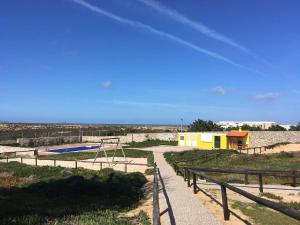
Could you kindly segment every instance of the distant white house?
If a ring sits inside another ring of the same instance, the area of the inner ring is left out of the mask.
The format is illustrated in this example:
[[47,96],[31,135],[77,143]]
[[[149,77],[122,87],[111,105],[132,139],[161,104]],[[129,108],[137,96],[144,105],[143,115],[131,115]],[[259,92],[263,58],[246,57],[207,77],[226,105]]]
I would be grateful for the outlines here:
[[220,121],[216,123],[223,128],[238,127],[242,127],[240,126],[247,125],[253,127],[260,127],[262,129],[267,129],[272,126],[277,124],[275,123],[277,122],[260,121]]

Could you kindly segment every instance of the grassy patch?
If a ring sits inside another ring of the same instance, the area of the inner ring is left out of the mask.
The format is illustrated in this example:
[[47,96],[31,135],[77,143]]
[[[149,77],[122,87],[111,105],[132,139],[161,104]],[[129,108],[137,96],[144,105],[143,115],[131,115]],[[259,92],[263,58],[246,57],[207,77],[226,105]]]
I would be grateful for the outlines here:
[[[207,161],[202,156],[208,152],[214,152],[210,150],[207,151],[203,150],[193,150],[195,151],[177,152],[169,152],[164,154],[167,161],[171,164],[175,162],[182,162],[178,164],[182,166],[200,167],[213,168],[236,169],[258,169],[281,170],[298,170],[300,163],[300,152],[296,152],[290,153],[283,152],[274,154],[264,155],[260,155],[256,154],[252,155],[241,154],[237,154],[234,152],[229,152],[229,154],[225,154],[217,157],[218,158],[211,157],[211,159]],[[221,174],[213,173],[212,175],[219,179],[223,181],[227,181],[240,183],[244,182],[244,175],[226,174]],[[291,184],[291,178],[277,177],[264,177],[263,179],[265,184]],[[249,183],[258,183],[258,176],[249,176]],[[196,159],[197,160],[189,161],[192,159]],[[216,152],[223,152],[220,150]]]
[[277,200],[281,200],[284,199],[280,196],[278,196],[272,193],[267,192],[263,192],[263,193],[258,194],[263,197],[265,197],[271,199]]
[[281,225],[285,224],[294,225],[299,225],[299,221],[298,221],[278,212],[272,211],[263,206],[261,206],[255,203],[246,203],[235,201],[232,206],[234,209],[238,209],[245,215],[252,219],[255,223],[255,224],[262,225]]
[[138,142],[132,142],[128,143],[126,147],[124,148],[139,148],[150,147],[162,145],[168,145],[177,146],[178,144],[178,142],[176,141],[171,141],[155,140],[146,140],[148,141]]
[[[73,152],[69,153],[57,154],[51,155],[47,155],[39,156],[39,159],[46,159],[67,160],[79,160],[92,159],[96,156],[96,152]],[[133,149],[124,149],[124,150],[126,157],[135,158],[147,158],[148,164],[152,165],[154,160],[153,155],[153,153],[149,151],[145,151]],[[121,150],[117,150],[115,157],[123,157],[123,154]],[[113,149],[108,151],[106,151],[108,156],[108,157],[112,157],[114,153]],[[102,150],[97,157],[105,157],[104,153]]]
[[148,215],[147,216],[146,212],[142,211],[140,211],[138,215],[139,221],[140,224],[143,225],[151,225],[150,219]]
[[31,178],[27,183],[21,182],[9,187],[0,183],[0,224],[14,225],[21,224],[27,225],[36,224],[102,224],[106,225],[132,224],[129,219],[118,217],[119,213],[127,211],[136,207],[143,194],[142,187],[146,182],[146,178],[140,173],[133,173],[127,174],[110,169],[106,169],[99,171],[93,171],[82,169],[73,169],[57,167],[34,167],[13,162],[6,164],[0,163],[0,173],[5,173],[12,177],[21,178]]
[[280,202],[290,208],[297,209],[295,210],[300,210],[300,202]]

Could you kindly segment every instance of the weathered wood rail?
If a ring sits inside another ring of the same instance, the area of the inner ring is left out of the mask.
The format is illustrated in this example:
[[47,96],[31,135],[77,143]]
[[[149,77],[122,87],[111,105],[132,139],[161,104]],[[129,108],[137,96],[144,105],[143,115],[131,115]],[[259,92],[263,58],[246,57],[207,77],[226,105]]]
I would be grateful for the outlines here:
[[261,154],[263,152],[268,151],[266,150],[271,149],[267,146],[263,146],[259,147],[253,147],[242,149],[237,150],[240,152],[238,153],[244,153],[248,154],[251,153],[251,150],[253,154],[259,154],[257,153]]
[[173,166],[178,175],[179,172],[183,174],[183,172],[184,168],[192,169],[204,172],[215,173],[236,174],[244,175],[244,184],[249,184],[249,181],[248,177],[249,175],[258,176],[259,184],[259,188],[260,192],[263,192],[263,177],[284,177],[291,178],[291,186],[296,187],[297,185],[297,178],[300,178],[300,170],[264,170],[244,169],[230,169],[210,168],[191,167],[179,167],[178,165],[174,164]]
[[[21,157],[23,156],[14,158],[6,157],[5,161],[6,163],[10,162],[11,159],[15,161],[16,161],[17,158],[21,164],[25,164],[24,161],[24,159],[29,159],[34,160],[34,166],[39,166],[38,163],[40,161],[53,161],[53,167],[57,167],[57,162],[65,163],[63,162],[73,162],[74,167],[71,167],[77,169],[78,167],[78,163],[88,163],[93,165],[94,164],[99,164],[99,170],[102,170],[104,166],[104,165],[115,164],[113,165],[123,164],[124,166],[124,172],[126,172],[127,174],[128,166],[149,166],[149,164],[137,163],[126,162],[116,161],[112,162],[102,161],[95,161],[97,162],[82,160],[70,160],[64,159],[66,160],[50,159],[40,159],[36,157],[32,158],[26,157]],[[44,166],[46,165],[41,165]]]
[[[193,186],[193,191],[195,194],[201,189],[197,184],[197,177],[206,179],[210,182],[220,185],[221,191],[223,212],[224,216],[224,220],[229,220],[230,216],[230,211],[228,205],[227,193],[227,189],[228,189],[249,199],[257,203],[277,211],[297,220],[300,220],[300,211],[287,207],[279,203],[274,202],[254,195],[248,192],[224,182],[219,181],[206,174],[205,172],[232,173],[247,174],[245,173],[253,175],[259,175],[259,181],[260,185],[259,188],[261,192],[263,191],[262,182],[262,176],[283,176],[283,174],[277,174],[280,173],[290,173],[291,171],[275,171],[259,170],[261,171],[254,170],[250,170],[246,171],[242,170],[228,170],[220,169],[198,168],[194,168],[180,167],[176,165],[173,165],[175,170],[177,174],[181,172],[184,176],[184,180],[187,181],[188,188],[189,187]],[[293,176],[293,179],[300,176],[300,171],[292,171],[292,173],[290,176]],[[192,184],[190,183],[192,178]]]
[[157,174],[158,170],[158,169],[155,162],[154,166],[154,170],[153,173],[154,177],[153,184],[153,225],[159,225],[161,224],[160,219],[160,214],[159,197],[159,183]]

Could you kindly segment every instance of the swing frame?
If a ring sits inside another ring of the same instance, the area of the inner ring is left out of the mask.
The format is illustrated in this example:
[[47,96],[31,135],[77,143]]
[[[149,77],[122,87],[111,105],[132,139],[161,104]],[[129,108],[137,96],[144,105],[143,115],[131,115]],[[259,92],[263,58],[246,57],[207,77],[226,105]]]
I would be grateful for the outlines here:
[[[120,142],[120,138],[118,137],[113,137],[109,138],[104,138],[100,139],[99,147],[97,151],[94,159],[93,164],[96,162],[98,156],[101,151],[101,149],[102,147],[108,164],[110,168],[111,163],[113,164],[115,162],[121,162],[119,161],[115,161],[115,156],[119,146],[121,146],[121,150],[123,154],[124,160],[124,162],[128,162],[123,148]],[[111,141],[112,140],[117,140],[117,142],[112,144],[115,144],[114,154],[113,155],[112,160],[110,163],[109,158],[105,149],[105,144],[107,144],[107,141]]]

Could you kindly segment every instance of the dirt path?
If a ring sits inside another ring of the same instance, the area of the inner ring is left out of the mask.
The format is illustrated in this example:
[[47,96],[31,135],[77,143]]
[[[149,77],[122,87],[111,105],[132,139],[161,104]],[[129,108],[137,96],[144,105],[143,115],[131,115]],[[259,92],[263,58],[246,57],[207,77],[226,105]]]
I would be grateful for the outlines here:
[[161,190],[160,194],[160,200],[161,204],[160,208],[162,216],[161,219],[164,225],[206,225],[218,225],[222,224],[202,203],[197,200],[196,196],[191,193],[189,189],[184,182],[181,177],[178,177],[172,168],[165,160],[161,152],[154,152],[155,163],[156,162],[159,169],[160,186]]

